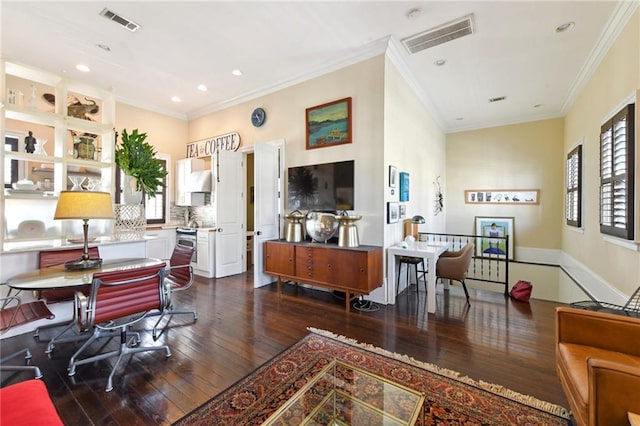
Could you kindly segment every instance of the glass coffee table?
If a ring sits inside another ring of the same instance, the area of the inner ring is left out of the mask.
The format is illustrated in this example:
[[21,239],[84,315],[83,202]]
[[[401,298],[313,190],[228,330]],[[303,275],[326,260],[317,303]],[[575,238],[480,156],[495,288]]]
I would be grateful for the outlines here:
[[311,380],[265,421],[262,425],[364,425],[368,426],[379,425],[414,425],[420,414],[425,398],[424,394],[338,360],[333,360]]

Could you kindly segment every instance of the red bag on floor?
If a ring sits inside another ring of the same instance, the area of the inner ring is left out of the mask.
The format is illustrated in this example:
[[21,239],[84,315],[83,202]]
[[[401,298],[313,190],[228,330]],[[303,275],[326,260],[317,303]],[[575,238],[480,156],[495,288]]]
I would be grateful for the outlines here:
[[512,298],[519,301],[528,302],[530,298],[533,287],[531,283],[523,280],[519,280],[512,288],[510,294]]

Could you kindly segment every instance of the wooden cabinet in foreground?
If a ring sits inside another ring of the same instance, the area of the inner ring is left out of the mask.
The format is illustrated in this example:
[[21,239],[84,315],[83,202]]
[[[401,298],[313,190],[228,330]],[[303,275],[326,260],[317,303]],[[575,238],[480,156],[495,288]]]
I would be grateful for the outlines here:
[[368,294],[383,283],[382,256],[382,248],[377,246],[339,247],[334,245],[304,242],[298,243],[291,243],[279,240],[265,242],[264,249],[264,257],[265,273],[277,277],[279,295],[283,279],[317,286],[346,293],[346,310],[350,310],[350,302],[355,297]]

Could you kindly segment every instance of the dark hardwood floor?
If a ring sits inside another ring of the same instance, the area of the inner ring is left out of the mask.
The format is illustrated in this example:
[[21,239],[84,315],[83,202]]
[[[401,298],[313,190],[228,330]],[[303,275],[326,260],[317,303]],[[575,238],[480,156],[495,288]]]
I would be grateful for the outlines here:
[[[33,363],[43,369],[44,381],[65,424],[72,425],[108,424],[115,425],[170,424],[226,388],[307,334],[307,326],[323,329],[456,371],[475,379],[490,382],[563,406],[568,406],[555,372],[554,359],[554,309],[557,303],[533,300],[528,304],[506,300],[500,292],[471,290],[471,307],[466,306],[462,289],[454,284],[447,293],[439,284],[437,288],[437,314],[425,315],[425,295],[422,289],[418,303],[414,285],[409,294],[401,293],[397,305],[381,306],[377,312],[344,311],[344,302],[330,293],[285,284],[283,297],[279,298],[274,285],[254,290],[252,273],[216,280],[199,278],[189,290],[172,294],[176,307],[196,307],[199,317],[193,325],[188,316],[177,316],[157,343],[144,331],[142,345],[168,343],[173,353],[169,359],[160,351],[135,355],[122,365],[114,380],[114,390],[107,394],[104,389],[113,359],[79,367],[74,378],[67,377],[67,362],[74,350],[74,344],[60,344],[49,359],[44,353],[46,342],[37,342],[28,334],[2,340],[0,354],[5,355],[26,346],[33,351]],[[3,373],[2,386],[31,377],[26,373]],[[107,345],[114,348],[118,343],[115,338]],[[150,327],[154,319],[147,319],[146,325]]]

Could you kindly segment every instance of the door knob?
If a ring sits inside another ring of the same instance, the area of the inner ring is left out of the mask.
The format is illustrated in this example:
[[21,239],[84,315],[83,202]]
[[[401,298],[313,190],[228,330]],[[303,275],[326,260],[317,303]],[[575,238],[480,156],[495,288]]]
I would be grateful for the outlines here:
[[256,231],[255,234],[259,236],[260,235],[263,233],[260,231]]
[[217,232],[223,232],[223,229],[222,228],[218,228]]

